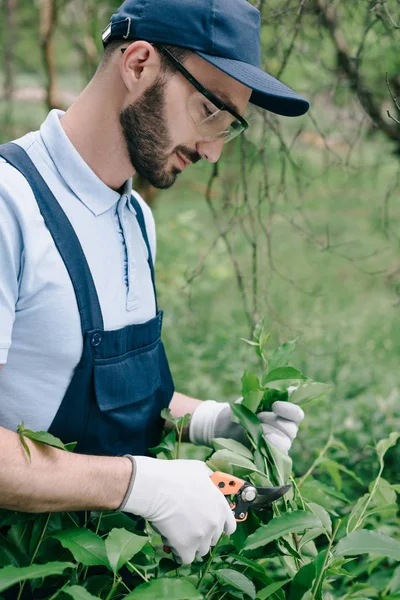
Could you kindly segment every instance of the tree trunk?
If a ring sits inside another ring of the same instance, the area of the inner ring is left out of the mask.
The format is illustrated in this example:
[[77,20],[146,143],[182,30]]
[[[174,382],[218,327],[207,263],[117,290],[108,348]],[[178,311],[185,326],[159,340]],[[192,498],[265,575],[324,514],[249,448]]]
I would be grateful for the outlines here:
[[335,9],[331,3],[326,0],[314,0],[317,13],[320,17],[321,22],[328,32],[332,41],[336,51],[338,67],[345,75],[350,85],[352,90],[356,93],[361,105],[376,127],[382,131],[386,136],[397,144],[397,149],[400,149],[400,127],[394,122],[388,121],[383,118],[380,104],[374,96],[372,90],[369,89],[362,75],[359,70],[357,62],[351,54],[349,46],[339,23]]
[[62,105],[59,94],[56,77],[56,68],[54,54],[54,39],[53,37],[56,25],[57,17],[56,3],[55,0],[40,0],[40,41],[42,50],[44,65],[47,76],[46,103],[49,110],[56,108],[62,108]]
[[6,137],[14,137],[13,126],[13,103],[15,87],[15,77],[14,52],[15,40],[16,18],[16,12],[17,0],[5,0],[4,8],[5,14],[3,35],[4,43],[3,62],[4,70],[4,93],[5,109],[4,116],[4,132]]

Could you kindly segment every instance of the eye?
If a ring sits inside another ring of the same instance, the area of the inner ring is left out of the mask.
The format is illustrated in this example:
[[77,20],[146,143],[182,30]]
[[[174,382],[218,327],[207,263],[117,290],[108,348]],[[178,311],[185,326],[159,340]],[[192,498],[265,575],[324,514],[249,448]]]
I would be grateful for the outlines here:
[[203,109],[205,117],[207,118],[211,116],[215,113],[215,110],[211,110],[209,106],[205,103],[203,103]]

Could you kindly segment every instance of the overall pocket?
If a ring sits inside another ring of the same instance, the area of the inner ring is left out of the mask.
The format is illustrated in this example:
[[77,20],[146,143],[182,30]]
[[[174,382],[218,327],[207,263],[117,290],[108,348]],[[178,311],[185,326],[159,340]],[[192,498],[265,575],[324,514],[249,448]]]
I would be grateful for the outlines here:
[[152,396],[161,384],[160,356],[161,340],[159,339],[148,346],[128,352],[122,356],[110,359],[95,359],[94,364],[94,384],[97,403],[101,412],[110,411],[121,408]]

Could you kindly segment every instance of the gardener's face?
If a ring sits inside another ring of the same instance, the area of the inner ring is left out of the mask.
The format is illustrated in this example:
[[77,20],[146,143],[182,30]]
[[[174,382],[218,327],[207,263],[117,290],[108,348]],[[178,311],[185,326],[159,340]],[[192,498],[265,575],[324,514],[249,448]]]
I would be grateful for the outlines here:
[[[136,56],[135,48],[128,47],[131,57],[124,75],[129,82],[130,72],[145,79],[138,84],[144,86],[147,81],[151,81],[134,101],[128,101],[120,113],[120,120],[130,159],[135,170],[157,188],[167,188],[173,185],[178,175],[188,164],[197,162],[202,158],[214,163],[220,158],[224,139],[211,139],[198,124],[207,114],[200,114],[196,119],[196,110],[205,110],[204,102],[210,104],[204,96],[179,72],[165,75],[160,70],[160,57],[154,48],[144,42],[136,42],[132,46],[140,45]],[[204,86],[223,102],[230,101],[239,115],[243,115],[251,94],[251,90],[214,67],[193,53],[185,62],[185,68]],[[224,111],[222,124],[224,129],[228,128],[233,118],[230,114]],[[135,64],[136,59],[141,61],[139,71]]]

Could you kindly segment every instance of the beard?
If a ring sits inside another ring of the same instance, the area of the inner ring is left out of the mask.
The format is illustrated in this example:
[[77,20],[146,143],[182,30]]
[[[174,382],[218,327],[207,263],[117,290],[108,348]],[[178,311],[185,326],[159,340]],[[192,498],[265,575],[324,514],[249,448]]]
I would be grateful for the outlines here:
[[173,151],[168,151],[172,144],[165,113],[165,92],[166,82],[165,78],[158,77],[156,81],[142,95],[139,99],[122,110],[119,118],[131,163],[135,170],[153,186],[159,189],[166,189],[172,186],[181,170],[177,166],[168,167],[168,161],[172,154],[179,152],[193,163],[197,162],[202,158],[199,154],[182,145],[176,146]]

